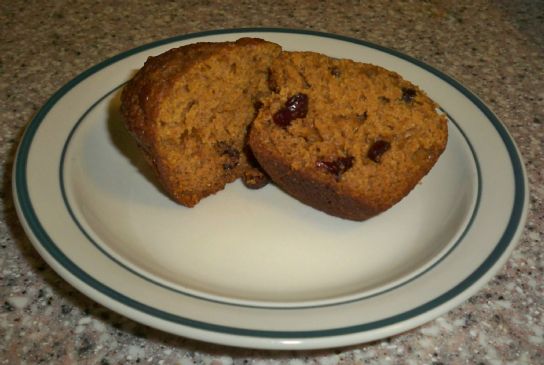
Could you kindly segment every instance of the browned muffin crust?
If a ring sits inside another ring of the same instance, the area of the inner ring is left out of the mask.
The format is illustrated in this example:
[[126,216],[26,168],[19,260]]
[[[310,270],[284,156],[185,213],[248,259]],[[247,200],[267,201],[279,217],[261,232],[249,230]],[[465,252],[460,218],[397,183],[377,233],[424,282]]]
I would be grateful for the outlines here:
[[249,144],[259,163],[277,185],[302,202],[335,216],[355,220],[364,220],[386,210],[406,196],[432,167],[445,148],[447,141],[447,125],[445,117],[436,112],[436,104],[421,90],[395,73],[377,66],[332,58],[312,52],[283,52],[271,66],[269,86],[275,93],[263,99],[263,105],[251,128]]
[[273,43],[253,38],[242,38],[235,42],[207,43],[197,43],[173,49],[155,57],[150,57],[123,90],[121,109],[127,128],[135,138],[155,171],[166,192],[176,201],[190,207],[195,205],[204,197],[223,189],[226,184],[242,177],[247,186],[260,187],[267,183],[267,176],[251,165],[245,153],[246,129],[256,115],[255,105],[261,96],[269,93],[267,81],[269,64],[281,51],[281,47]]

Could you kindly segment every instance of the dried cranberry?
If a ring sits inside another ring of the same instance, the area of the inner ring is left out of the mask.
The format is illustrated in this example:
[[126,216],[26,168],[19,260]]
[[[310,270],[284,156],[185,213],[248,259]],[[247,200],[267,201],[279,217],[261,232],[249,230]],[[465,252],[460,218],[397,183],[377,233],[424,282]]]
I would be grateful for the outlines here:
[[411,103],[415,97],[416,95],[416,90],[411,88],[402,88],[402,100],[406,103]]
[[273,122],[277,125],[281,127],[285,127],[289,126],[293,118],[291,112],[287,109],[286,108],[282,108],[275,113],[273,115]]
[[274,113],[272,118],[274,123],[284,128],[290,125],[293,119],[303,118],[307,115],[308,109],[308,95],[301,93],[299,93],[294,95],[289,98],[281,109]]
[[367,157],[373,161],[377,163],[379,163],[383,154],[390,149],[390,144],[388,141],[382,140],[376,140],[369,149],[367,153]]
[[285,107],[289,110],[292,115],[293,119],[299,118],[303,118],[307,115],[308,109],[308,96],[302,93],[298,93],[289,98],[285,104]]
[[348,156],[346,157],[339,157],[333,160],[320,160],[316,161],[316,166],[323,169],[334,175],[338,181],[342,174],[349,170],[353,166],[354,156]]

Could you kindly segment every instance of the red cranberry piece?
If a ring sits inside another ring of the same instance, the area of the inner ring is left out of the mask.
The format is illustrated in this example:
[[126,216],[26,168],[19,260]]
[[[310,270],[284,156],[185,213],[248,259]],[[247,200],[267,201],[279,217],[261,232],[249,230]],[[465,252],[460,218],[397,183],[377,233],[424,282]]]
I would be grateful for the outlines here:
[[293,119],[306,117],[308,110],[308,96],[302,93],[298,93],[290,97],[285,104],[285,107],[289,110],[292,115]]
[[335,175],[336,179],[339,180],[342,174],[349,170],[353,166],[354,156],[348,156],[346,157],[339,157],[333,160],[320,160],[316,161],[316,166],[323,169],[332,174]]
[[390,144],[388,141],[382,140],[376,140],[369,149],[367,153],[367,157],[373,161],[377,163],[379,163],[383,154],[390,149]]
[[406,103],[411,103],[415,97],[416,95],[416,90],[411,88],[402,88],[402,100]]
[[290,125],[293,118],[291,113],[288,109],[284,108],[283,108],[274,113],[273,116],[273,122],[277,125],[284,128]]
[[285,128],[289,126],[293,119],[303,118],[307,115],[308,109],[308,96],[305,94],[299,93],[294,95],[289,98],[281,109],[274,113],[272,118],[274,123],[281,127]]

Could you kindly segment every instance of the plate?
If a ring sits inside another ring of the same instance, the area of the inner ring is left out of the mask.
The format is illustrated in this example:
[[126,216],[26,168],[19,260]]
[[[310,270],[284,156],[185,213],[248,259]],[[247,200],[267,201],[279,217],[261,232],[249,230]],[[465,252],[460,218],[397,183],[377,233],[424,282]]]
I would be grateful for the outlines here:
[[[17,153],[13,177],[16,208],[25,230],[39,253],[69,283],[104,306],[144,324],[182,336],[226,345],[272,349],[303,349],[333,347],[374,340],[397,334],[422,324],[460,304],[487,282],[507,259],[521,233],[527,214],[527,180],[520,154],[506,128],[481,100],[452,78],[426,64],[395,51],[360,40],[310,31],[275,29],[233,29],[185,35],[156,42],[120,54],[85,71],[54,94],[27,127]],[[334,218],[297,202],[272,185],[253,191],[236,182],[191,209],[176,204],[164,195],[120,121],[119,97],[122,87],[149,56],[192,42],[233,40],[246,36],[258,37],[279,43],[287,50],[306,50],[377,64],[395,71],[424,89],[447,115],[450,133],[447,148],[433,169],[405,199],[383,214],[361,223]]]

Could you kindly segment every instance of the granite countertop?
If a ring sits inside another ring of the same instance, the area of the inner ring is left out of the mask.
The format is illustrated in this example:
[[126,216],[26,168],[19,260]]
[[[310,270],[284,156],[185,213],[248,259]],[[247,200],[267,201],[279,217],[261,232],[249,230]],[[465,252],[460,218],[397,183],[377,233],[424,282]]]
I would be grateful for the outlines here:
[[[2,185],[0,199],[0,364],[38,363],[129,364],[321,364],[544,364],[544,176],[544,2],[524,0],[510,1],[342,1],[171,1],[13,1],[0,2],[0,172]],[[493,279],[476,294],[456,308],[421,327],[380,341],[327,350],[282,352],[241,349],[210,344],[167,334],[132,321],[94,302],[69,285],[44,262],[27,239],[16,216],[11,190],[11,172],[15,151],[25,126],[44,102],[60,87],[87,68],[121,52],[152,41],[186,33],[223,28],[260,26],[308,29],[340,34],[380,44],[419,59],[451,75],[477,94],[507,126],[523,155],[531,188],[528,220],[520,241],[507,263]]]

